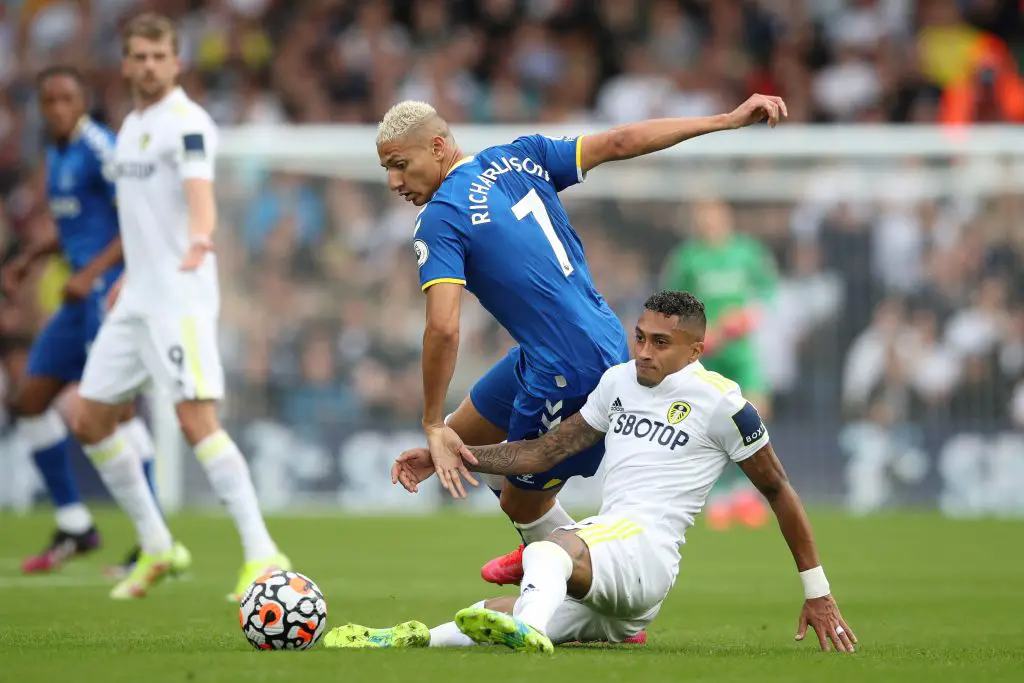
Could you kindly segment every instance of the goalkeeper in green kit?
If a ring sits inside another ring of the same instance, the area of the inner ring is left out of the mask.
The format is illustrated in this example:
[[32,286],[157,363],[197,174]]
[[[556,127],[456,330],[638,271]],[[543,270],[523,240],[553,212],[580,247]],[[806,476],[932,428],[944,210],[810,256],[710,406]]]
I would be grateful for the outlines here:
[[[668,289],[690,292],[705,303],[708,328],[701,363],[708,369],[736,382],[764,419],[770,414],[770,396],[752,335],[758,323],[761,306],[773,297],[776,281],[775,263],[765,247],[753,237],[734,233],[730,208],[720,201],[702,200],[695,204],[693,212],[694,238],[684,241],[670,255],[665,265],[663,286]],[[726,529],[734,522],[756,527],[768,523],[769,512],[765,501],[743,476],[738,467],[725,469],[708,499],[707,521],[712,528]]]

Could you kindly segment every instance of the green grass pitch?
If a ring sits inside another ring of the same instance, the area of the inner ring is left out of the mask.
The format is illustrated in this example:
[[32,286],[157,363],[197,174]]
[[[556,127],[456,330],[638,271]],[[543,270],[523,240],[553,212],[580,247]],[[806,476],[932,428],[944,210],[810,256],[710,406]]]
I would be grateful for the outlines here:
[[[658,620],[650,627],[648,647],[598,646],[562,648],[550,659],[491,649],[350,652],[315,649],[309,652],[258,652],[250,648],[238,628],[237,608],[225,601],[241,558],[231,524],[221,517],[186,515],[171,520],[176,534],[194,553],[192,577],[164,584],[142,602],[110,602],[100,568],[120,555],[131,539],[128,523],[112,511],[100,515],[106,546],[97,556],[77,561],[57,576],[21,577],[17,558],[37,549],[50,527],[49,515],[0,516],[0,681],[67,681],[114,683],[305,681],[386,682],[576,680],[648,682],[655,681],[805,681],[994,682],[1024,680],[1024,523],[1005,521],[949,521],[932,514],[902,513],[856,519],[818,510],[812,514],[822,556],[841,609],[862,642],[856,655],[822,654],[813,642],[796,643],[793,639],[802,593],[790,556],[776,528],[711,533],[698,524],[684,549],[681,574]],[[479,565],[515,544],[516,536],[505,520],[450,514],[427,518],[312,517],[271,519],[271,530],[301,570],[317,582],[327,597],[330,625],[352,621],[377,626],[417,617],[432,627],[478,599],[503,593],[479,580]]]

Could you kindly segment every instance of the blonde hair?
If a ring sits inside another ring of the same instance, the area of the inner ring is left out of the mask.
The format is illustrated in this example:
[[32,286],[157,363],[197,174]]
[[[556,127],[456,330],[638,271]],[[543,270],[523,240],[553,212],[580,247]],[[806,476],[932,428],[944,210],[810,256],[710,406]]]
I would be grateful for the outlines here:
[[447,125],[441,120],[436,111],[430,104],[421,101],[407,100],[399,103],[390,108],[379,123],[376,141],[378,146],[401,138],[423,125],[438,120],[442,125],[442,132],[446,137],[448,133]]
[[174,24],[168,17],[154,13],[144,13],[132,19],[125,28],[122,35],[123,47],[123,55],[128,55],[131,37],[139,37],[153,41],[157,41],[169,36],[173,53],[177,57],[179,49],[178,33]]

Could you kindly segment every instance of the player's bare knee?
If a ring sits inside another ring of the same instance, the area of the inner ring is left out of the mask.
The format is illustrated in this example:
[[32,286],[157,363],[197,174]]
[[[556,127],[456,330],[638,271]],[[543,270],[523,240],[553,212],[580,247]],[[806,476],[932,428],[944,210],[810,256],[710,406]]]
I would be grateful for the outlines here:
[[73,434],[80,443],[87,445],[99,443],[114,433],[118,423],[117,417],[120,411],[120,406],[108,406],[84,399],[80,399],[70,421]]
[[499,426],[495,425],[481,415],[473,404],[468,395],[453,413],[447,416],[445,420],[446,424],[455,431],[466,444],[470,446],[488,445],[503,442],[507,436],[507,432]]
[[120,411],[118,418],[118,423],[125,423],[133,419],[137,414],[133,403],[126,403]]
[[538,520],[554,506],[555,494],[549,495],[545,492],[525,491],[506,482],[502,490],[500,498],[500,506],[502,510],[515,524],[529,524]]
[[176,411],[180,427],[187,441],[194,446],[221,429],[220,423],[216,410],[216,404],[211,401],[184,401],[176,405]]
[[487,600],[484,604],[484,608],[491,610],[508,614],[512,614],[518,596],[504,596]]

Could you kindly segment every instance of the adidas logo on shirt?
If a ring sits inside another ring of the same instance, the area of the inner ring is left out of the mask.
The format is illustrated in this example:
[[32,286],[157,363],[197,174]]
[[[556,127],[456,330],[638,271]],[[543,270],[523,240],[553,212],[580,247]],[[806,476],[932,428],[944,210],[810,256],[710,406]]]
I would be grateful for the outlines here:
[[610,408],[611,412],[625,412],[620,398],[616,397],[612,404]]

